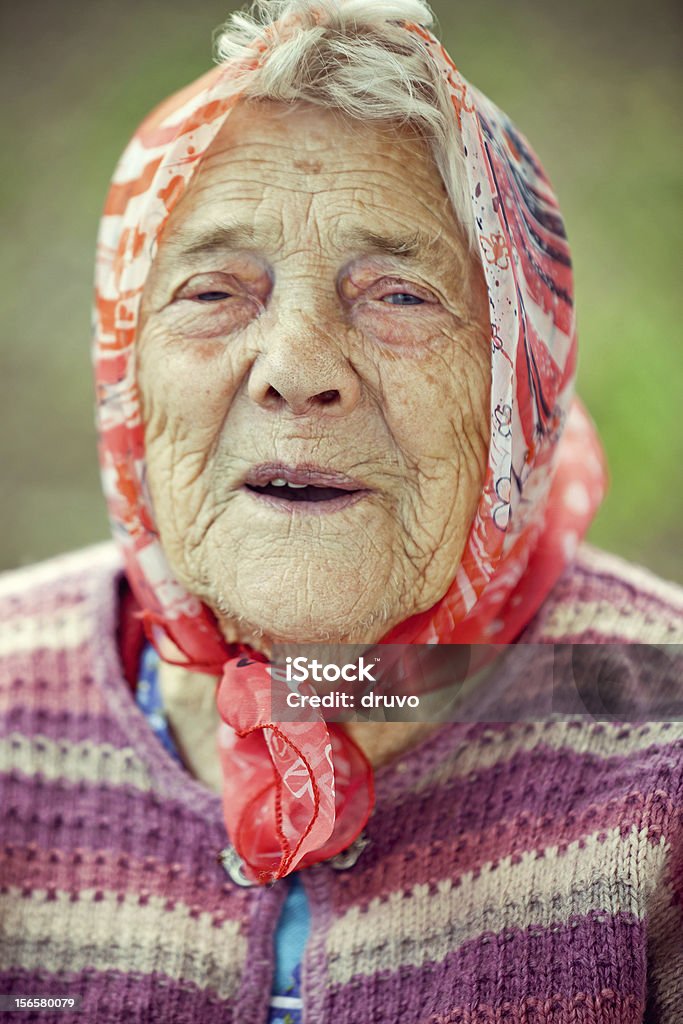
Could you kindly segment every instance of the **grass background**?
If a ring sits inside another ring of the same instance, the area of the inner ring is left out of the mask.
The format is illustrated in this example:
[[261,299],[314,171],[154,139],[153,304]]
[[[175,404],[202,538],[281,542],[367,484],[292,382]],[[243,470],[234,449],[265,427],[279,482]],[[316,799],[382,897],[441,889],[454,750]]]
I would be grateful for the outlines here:
[[[683,91],[680,69],[681,14],[672,0],[651,0],[646,7],[631,0],[575,0],[571,5],[556,0],[483,3],[434,3],[442,36],[461,71],[506,110],[538,151],[559,194],[574,254],[580,337],[579,389],[602,434],[611,470],[611,490],[588,536],[594,542],[683,583],[683,443],[680,423],[682,383],[680,290],[682,109]],[[3,231],[0,240],[0,372],[2,495],[0,506],[0,568],[22,564],[108,536],[96,465],[89,355],[89,317],[94,239],[101,205],[115,161],[137,123],[156,102],[208,68],[212,30],[231,8],[213,0],[121,0],[117,3],[25,0],[19,5],[4,5],[0,86],[4,102],[0,179]]]

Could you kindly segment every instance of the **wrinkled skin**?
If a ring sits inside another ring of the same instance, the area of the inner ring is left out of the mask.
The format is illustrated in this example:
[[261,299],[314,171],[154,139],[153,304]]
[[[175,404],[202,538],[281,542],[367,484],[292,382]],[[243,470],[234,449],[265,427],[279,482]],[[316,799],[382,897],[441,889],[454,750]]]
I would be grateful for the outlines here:
[[[144,293],[138,361],[150,489],[163,546],[177,577],[215,611],[227,640],[242,639],[265,651],[273,641],[374,642],[400,621],[435,604],[453,581],[483,484],[489,438],[489,303],[481,267],[469,251],[426,146],[410,129],[375,128],[310,105],[253,101],[236,106],[167,225]],[[361,482],[368,494],[348,508],[320,514],[274,509],[241,485],[252,466],[273,461],[331,467]]]

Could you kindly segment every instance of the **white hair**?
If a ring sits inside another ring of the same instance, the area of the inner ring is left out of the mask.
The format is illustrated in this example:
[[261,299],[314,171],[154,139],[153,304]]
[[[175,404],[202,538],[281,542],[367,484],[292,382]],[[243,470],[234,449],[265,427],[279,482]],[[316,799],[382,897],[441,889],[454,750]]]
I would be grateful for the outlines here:
[[[446,84],[415,34],[407,32],[399,23],[407,20],[429,28],[435,20],[427,4],[419,0],[255,0],[248,12],[235,12],[215,33],[216,61],[231,63],[236,70],[234,90],[246,98],[278,100],[287,103],[303,100],[339,110],[357,121],[410,125],[427,143],[454,210],[473,249],[475,237],[472,208],[467,185],[463,149]],[[256,53],[260,54],[258,67],[253,67]]]

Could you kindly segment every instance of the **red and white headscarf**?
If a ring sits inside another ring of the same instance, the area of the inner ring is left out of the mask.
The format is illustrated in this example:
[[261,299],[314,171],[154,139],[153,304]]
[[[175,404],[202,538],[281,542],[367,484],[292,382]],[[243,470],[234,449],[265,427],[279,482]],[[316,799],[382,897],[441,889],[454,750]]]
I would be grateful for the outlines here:
[[[251,879],[265,883],[345,848],[360,831],[372,804],[371,778],[364,757],[342,730],[318,720],[274,724],[269,717],[269,675],[264,660],[225,642],[210,611],[178,582],[167,562],[155,524],[146,483],[144,433],[136,375],[135,350],[141,295],[165,224],[235,102],[234,76],[246,73],[243,63],[221,65],[158,108],[140,127],[120,159],[107,199],[98,240],[94,350],[102,479],[114,536],[121,548],[128,578],[149,635],[163,657],[221,677],[217,703],[225,725],[221,737],[227,829]],[[491,302],[491,436],[484,485],[462,557],[447,593],[433,608],[405,621],[383,639],[393,643],[511,643],[538,609],[575,552],[605,493],[607,468],[592,421],[573,394],[576,365],[576,337],[570,255],[556,198],[536,155],[505,114],[463,79],[443,47],[424,27],[405,22],[448,85],[464,156],[478,244]],[[258,69],[265,46],[257,44],[248,71]]]

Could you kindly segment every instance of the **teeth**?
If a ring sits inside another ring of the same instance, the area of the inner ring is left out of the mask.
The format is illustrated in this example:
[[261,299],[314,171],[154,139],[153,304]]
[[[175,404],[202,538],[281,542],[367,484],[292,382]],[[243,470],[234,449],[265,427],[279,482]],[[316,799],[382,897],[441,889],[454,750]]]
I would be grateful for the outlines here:
[[306,484],[299,484],[289,483],[282,478],[277,478],[270,481],[270,485],[278,487],[288,486],[295,489],[301,489],[307,486]]

